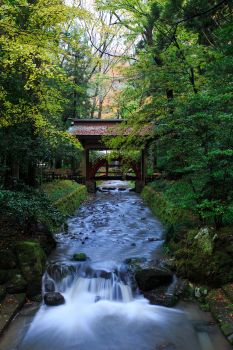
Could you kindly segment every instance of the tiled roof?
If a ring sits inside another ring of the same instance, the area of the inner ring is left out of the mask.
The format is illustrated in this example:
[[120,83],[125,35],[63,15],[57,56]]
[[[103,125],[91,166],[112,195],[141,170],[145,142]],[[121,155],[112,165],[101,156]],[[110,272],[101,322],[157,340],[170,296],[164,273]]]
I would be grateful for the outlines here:
[[[70,127],[69,132],[73,135],[78,136],[76,137],[83,136],[111,136],[124,135],[126,136],[133,132],[133,130],[131,127],[121,126],[121,120],[83,120],[74,120],[74,125]],[[150,134],[153,129],[153,124],[145,124],[138,132],[139,135],[144,136],[147,134]]]
[[93,121],[83,121],[79,120],[81,121],[75,121],[73,126],[69,129],[69,131],[72,135],[81,136],[112,136],[110,135],[116,136],[122,134],[122,130],[119,126],[119,122],[113,123],[115,122],[101,121],[97,121],[99,122]]

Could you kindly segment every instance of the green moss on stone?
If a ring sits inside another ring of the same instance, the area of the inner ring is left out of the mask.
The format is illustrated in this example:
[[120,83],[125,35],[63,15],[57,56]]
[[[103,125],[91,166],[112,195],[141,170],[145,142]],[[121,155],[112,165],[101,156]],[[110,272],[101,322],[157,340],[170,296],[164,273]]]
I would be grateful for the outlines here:
[[73,256],[73,260],[76,261],[86,261],[88,258],[85,253],[75,253]]
[[41,289],[41,279],[44,272],[46,260],[46,256],[43,250],[39,244],[33,241],[24,241],[17,244],[15,248],[21,272],[24,278],[28,282],[27,292],[28,296],[32,296],[38,294]]

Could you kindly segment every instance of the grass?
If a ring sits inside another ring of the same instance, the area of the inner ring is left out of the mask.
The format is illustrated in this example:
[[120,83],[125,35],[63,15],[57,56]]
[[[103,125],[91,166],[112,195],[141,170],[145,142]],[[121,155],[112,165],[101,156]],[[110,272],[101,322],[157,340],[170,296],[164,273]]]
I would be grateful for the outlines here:
[[70,180],[57,180],[50,183],[43,184],[42,189],[48,196],[50,200],[53,204],[62,214],[66,216],[73,215],[75,211],[80,205],[87,197],[87,192],[86,187],[75,182]]

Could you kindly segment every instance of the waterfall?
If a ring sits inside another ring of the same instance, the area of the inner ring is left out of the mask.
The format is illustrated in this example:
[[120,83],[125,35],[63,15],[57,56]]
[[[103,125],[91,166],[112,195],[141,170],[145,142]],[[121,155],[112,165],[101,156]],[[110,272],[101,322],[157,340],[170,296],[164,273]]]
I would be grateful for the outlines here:
[[47,293],[49,288],[62,293],[65,299],[65,304],[51,307],[43,304],[33,321],[23,341],[18,350],[131,350],[153,350],[157,349],[186,350],[184,338],[188,337],[192,340],[188,350],[198,350],[199,348],[194,332],[185,318],[182,312],[157,306],[153,306],[142,296],[135,292],[131,276],[123,264],[116,264],[109,262],[94,264],[88,262],[70,265],[56,264],[49,265],[43,279],[43,293]]
[[73,265],[58,265],[56,264],[48,266],[47,270],[43,278],[43,288],[42,286],[43,295],[47,292],[51,292],[51,286],[53,286],[53,290],[64,294],[66,298],[67,302],[72,302],[77,298],[81,298],[82,295],[87,293],[92,296],[94,301],[105,300],[128,302],[132,301],[133,297],[131,285],[131,280],[130,275],[124,265],[117,265],[105,262],[102,267],[99,265],[97,270],[95,266],[88,263]]

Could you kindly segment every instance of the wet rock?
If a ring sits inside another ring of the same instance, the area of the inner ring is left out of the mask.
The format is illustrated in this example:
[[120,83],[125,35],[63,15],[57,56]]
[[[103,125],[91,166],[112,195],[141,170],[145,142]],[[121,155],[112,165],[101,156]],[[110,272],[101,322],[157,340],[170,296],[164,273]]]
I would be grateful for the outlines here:
[[48,265],[46,273],[51,277],[51,279],[55,281],[55,282],[59,282],[61,281],[68,276],[72,275],[75,273],[76,269],[74,265],[56,264],[51,264],[49,265]]
[[15,294],[25,292],[27,288],[27,283],[21,274],[16,274],[11,280],[11,281],[7,283],[6,288],[7,293],[11,294]]
[[18,260],[19,266],[23,277],[27,283],[27,297],[31,297],[40,293],[41,289],[41,282],[44,271],[45,270],[46,256],[44,252],[39,243],[32,241],[24,241],[17,243],[15,249]]
[[[77,261],[86,261],[88,258],[86,254],[85,253],[81,253],[82,252],[78,253],[75,253],[73,256],[72,260]],[[82,244],[84,244],[84,241],[82,241]]]
[[44,295],[44,301],[46,305],[52,306],[56,306],[61,305],[65,303],[65,299],[64,299],[63,295],[58,292],[49,292]]
[[95,299],[95,303],[101,300],[101,297],[100,296],[96,296]]
[[[139,265],[146,262],[146,258],[142,257],[133,257],[125,259],[124,263],[128,265]],[[134,244],[136,245],[135,242]]]
[[17,266],[16,257],[13,251],[9,249],[1,249],[0,252],[0,269],[13,269]]
[[47,234],[50,234],[50,230],[49,230],[48,226],[43,223],[39,223],[39,221],[36,225],[36,231],[39,232]]
[[168,293],[167,291],[167,287],[162,286],[151,291],[148,291],[143,293],[145,297],[145,298],[149,300],[151,304],[156,305],[164,306],[168,307],[172,307],[176,305],[178,301],[178,298],[175,293]]
[[136,245],[136,243],[132,243],[131,246],[135,247]]
[[111,279],[112,275],[112,273],[108,271],[103,271],[105,270],[101,271],[97,273],[97,277],[100,277],[106,279]]
[[169,270],[161,267],[157,267],[155,268],[149,268],[143,269],[136,271],[135,276],[136,281],[140,290],[145,291],[149,291],[154,289],[159,286],[164,285],[171,283],[173,276],[172,272]]
[[148,238],[147,239],[148,242],[160,241],[160,238],[154,237],[150,237]]
[[143,257],[133,257],[125,259],[124,263],[127,265],[128,265],[128,269],[131,273],[135,273],[136,271],[141,270],[146,263],[147,261],[147,259]]
[[44,288],[45,292],[55,292],[55,284],[53,280],[47,280],[44,284]]

